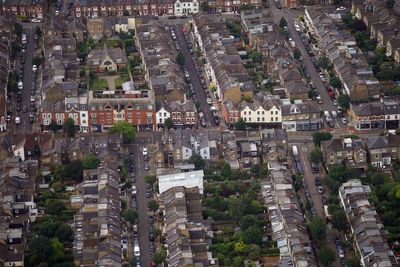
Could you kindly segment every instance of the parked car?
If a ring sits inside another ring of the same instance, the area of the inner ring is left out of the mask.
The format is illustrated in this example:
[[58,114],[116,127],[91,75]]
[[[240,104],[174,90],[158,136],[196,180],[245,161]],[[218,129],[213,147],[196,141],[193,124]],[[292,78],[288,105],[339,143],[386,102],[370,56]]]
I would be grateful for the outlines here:
[[315,179],[315,185],[317,186],[321,186],[321,180],[319,176],[316,176]]
[[145,161],[144,167],[145,171],[149,171],[149,164],[146,162]]
[[324,187],[322,186],[318,186],[318,192],[319,194],[323,194],[325,191]]
[[347,124],[348,122],[346,118],[344,117],[342,117],[341,120],[343,124]]

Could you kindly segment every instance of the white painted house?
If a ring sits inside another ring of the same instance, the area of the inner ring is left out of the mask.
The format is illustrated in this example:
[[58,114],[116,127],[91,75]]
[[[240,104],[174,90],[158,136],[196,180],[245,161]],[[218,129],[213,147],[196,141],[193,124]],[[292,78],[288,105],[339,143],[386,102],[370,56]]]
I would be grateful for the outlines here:
[[196,0],[177,0],[174,4],[174,15],[176,16],[180,16],[192,14],[195,14],[199,12],[199,2]]
[[156,116],[156,120],[157,126],[161,126],[164,125],[166,119],[169,118],[170,118],[171,115],[170,112],[163,107],[162,107],[157,111]]
[[158,177],[159,190],[159,194],[161,194],[171,188],[178,186],[185,186],[183,187],[189,188],[198,187],[201,195],[202,193],[203,195],[203,188],[204,190],[203,182],[204,174],[203,170],[199,170],[197,171],[187,172],[174,174],[160,175]]
[[240,117],[247,123],[265,124],[267,123],[272,124],[278,123],[282,123],[282,113],[278,102],[272,95],[264,94],[257,94],[253,99],[251,103],[244,101],[241,102],[239,106],[240,113]]

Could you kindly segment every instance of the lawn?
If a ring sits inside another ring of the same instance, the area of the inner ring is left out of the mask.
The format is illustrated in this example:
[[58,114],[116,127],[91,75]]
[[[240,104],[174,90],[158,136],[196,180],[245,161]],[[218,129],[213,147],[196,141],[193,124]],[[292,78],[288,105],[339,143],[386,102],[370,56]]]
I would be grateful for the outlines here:
[[108,84],[107,80],[103,79],[95,78],[97,79],[91,79],[90,82],[90,90],[95,90],[108,89]]
[[130,80],[130,76],[128,72],[129,71],[125,69],[118,72],[119,75],[120,76],[115,79],[115,83],[116,89],[121,89],[122,87],[122,83],[126,82]]

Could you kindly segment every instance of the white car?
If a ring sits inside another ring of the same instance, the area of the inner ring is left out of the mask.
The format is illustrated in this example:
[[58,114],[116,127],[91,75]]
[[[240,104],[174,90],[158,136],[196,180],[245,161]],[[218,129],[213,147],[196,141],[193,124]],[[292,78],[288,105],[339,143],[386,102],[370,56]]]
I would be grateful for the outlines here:
[[134,255],[137,257],[141,256],[140,255],[140,249],[138,244],[135,244],[134,247]]
[[20,122],[20,117],[16,117],[15,120],[15,124],[18,124],[16,125],[20,124],[21,120]]
[[32,66],[32,71],[35,72],[37,71],[37,66],[35,65]]
[[338,106],[338,101],[337,100],[333,100],[333,102],[334,106]]
[[20,81],[18,81],[18,87],[21,91],[23,88],[23,83],[20,79]]
[[132,195],[136,195],[137,194],[137,190],[135,185],[133,185],[132,188]]
[[35,19],[35,18],[30,21],[33,23],[39,23],[42,21],[39,19]]
[[211,98],[207,98],[206,100],[207,104],[211,105],[212,103],[212,102]]
[[319,95],[317,95],[316,98],[317,100],[321,100],[321,96]]
[[341,120],[343,124],[347,124],[348,122],[346,118],[342,117]]
[[146,147],[144,147],[143,150],[143,156],[147,156],[148,155],[148,151]]
[[30,99],[31,102],[35,102],[35,96],[31,96]]

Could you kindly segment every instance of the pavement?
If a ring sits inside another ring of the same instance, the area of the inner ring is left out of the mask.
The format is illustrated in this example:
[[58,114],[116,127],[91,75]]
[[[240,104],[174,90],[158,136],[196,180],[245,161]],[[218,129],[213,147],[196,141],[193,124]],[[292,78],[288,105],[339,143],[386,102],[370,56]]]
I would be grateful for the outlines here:
[[203,87],[201,83],[201,78],[199,74],[196,69],[192,54],[190,52],[187,41],[184,34],[182,30],[182,25],[174,25],[169,26],[173,28],[177,38],[177,41],[183,54],[185,58],[185,64],[188,70],[190,77],[190,79],[196,93],[196,97],[200,104],[201,109],[204,115],[207,125],[211,125],[211,127],[216,126],[213,116],[210,109],[210,105],[207,104],[206,99],[205,93]]

